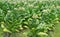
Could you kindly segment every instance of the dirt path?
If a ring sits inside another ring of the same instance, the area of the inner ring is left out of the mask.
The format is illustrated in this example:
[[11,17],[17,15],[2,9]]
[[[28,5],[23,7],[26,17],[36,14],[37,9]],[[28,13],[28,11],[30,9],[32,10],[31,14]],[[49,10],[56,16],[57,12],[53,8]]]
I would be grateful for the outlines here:
[[60,24],[57,24],[56,27],[54,35],[54,37],[60,37]]

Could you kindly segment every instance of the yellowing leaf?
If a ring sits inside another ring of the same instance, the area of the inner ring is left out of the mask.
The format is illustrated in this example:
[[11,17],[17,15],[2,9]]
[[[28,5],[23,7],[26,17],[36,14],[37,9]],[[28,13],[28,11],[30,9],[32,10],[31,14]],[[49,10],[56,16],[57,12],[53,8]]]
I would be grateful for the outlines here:
[[38,18],[38,15],[37,14],[33,14],[32,18]]
[[28,22],[24,22],[24,24],[28,24]]
[[20,31],[16,29],[17,33],[18,32]]
[[29,27],[25,26],[23,27],[27,28]]
[[39,32],[38,35],[44,35],[48,36],[48,34],[43,32]]
[[5,25],[1,24],[1,27],[4,28],[4,26]]
[[3,31],[6,32],[11,32],[6,28],[4,28]]

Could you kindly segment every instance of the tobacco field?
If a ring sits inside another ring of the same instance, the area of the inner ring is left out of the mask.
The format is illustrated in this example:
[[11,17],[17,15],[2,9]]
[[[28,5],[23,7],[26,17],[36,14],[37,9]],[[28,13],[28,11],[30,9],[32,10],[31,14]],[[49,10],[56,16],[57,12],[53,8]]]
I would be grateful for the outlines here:
[[59,37],[60,36],[59,31],[60,33],[59,27],[60,29],[59,25],[60,27],[60,1],[27,1],[29,0],[26,1],[22,0],[24,1],[19,1],[17,2],[13,1],[15,2],[9,1],[0,2],[0,37]]

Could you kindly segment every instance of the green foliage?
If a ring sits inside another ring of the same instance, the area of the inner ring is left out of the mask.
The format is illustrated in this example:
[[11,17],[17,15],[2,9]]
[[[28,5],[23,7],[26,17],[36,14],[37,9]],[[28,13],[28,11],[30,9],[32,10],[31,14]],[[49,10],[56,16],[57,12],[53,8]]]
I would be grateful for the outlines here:
[[[31,37],[35,37],[38,36],[38,37],[42,35],[47,36],[48,36],[48,32],[51,31],[53,31],[54,27],[55,24],[58,23],[59,23],[60,14],[59,10],[60,12],[60,8],[57,7],[60,7],[59,4],[53,1],[52,2],[50,1],[41,2],[39,1],[35,2],[37,1],[29,1],[27,2],[13,3],[3,2],[5,3],[0,2],[0,20],[1,26],[4,32],[11,32],[9,33],[18,32],[22,32],[20,30],[30,29],[29,30],[27,33],[27,35]],[[56,5],[57,4],[59,5]]]

